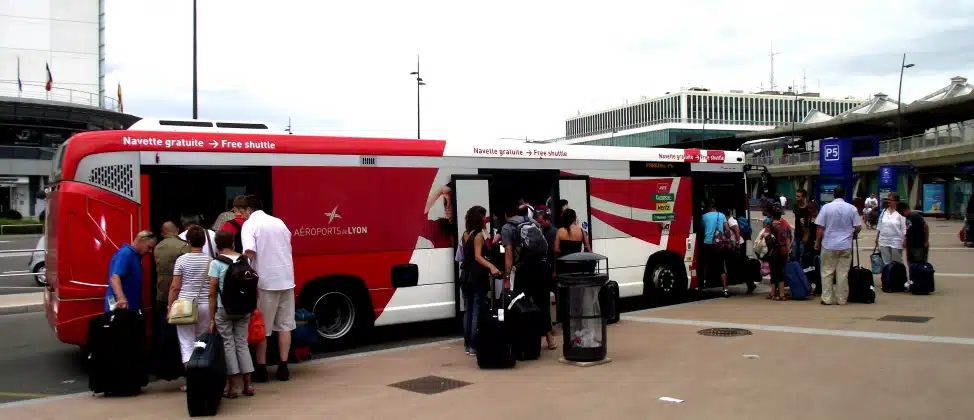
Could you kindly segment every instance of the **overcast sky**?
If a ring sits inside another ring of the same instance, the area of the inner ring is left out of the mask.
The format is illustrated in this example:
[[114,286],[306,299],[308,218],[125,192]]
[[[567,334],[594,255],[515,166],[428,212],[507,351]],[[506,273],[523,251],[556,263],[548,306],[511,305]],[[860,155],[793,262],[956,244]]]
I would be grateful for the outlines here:
[[[628,1],[496,1],[487,3],[442,1],[200,0],[198,12],[200,118],[268,121],[285,126],[290,115],[296,133],[415,138],[416,127],[416,83],[410,74],[420,53],[422,75],[428,84],[422,88],[422,137],[476,142],[507,137],[545,139],[563,136],[565,118],[695,85],[722,91],[737,89],[748,91],[769,87],[771,43],[779,54],[775,58],[775,84],[783,90],[794,81],[800,87],[804,71],[808,90],[834,97],[866,97],[881,91],[895,98],[902,52],[915,67],[907,70],[902,89],[907,102],[947,85],[951,76],[974,77],[974,2],[942,0],[772,1],[683,0],[676,2]],[[191,117],[192,0],[107,0],[107,85],[122,84],[126,111],[140,116]]]

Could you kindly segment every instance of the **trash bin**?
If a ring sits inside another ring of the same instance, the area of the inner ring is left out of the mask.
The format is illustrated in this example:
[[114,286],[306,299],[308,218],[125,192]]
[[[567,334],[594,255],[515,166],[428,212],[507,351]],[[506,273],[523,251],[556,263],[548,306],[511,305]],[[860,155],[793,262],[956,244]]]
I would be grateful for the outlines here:
[[563,339],[563,359],[574,362],[596,362],[606,358],[607,348],[607,324],[602,312],[600,302],[600,291],[609,279],[606,257],[598,254],[581,252],[562,257],[557,260],[558,302],[558,314],[562,317]]

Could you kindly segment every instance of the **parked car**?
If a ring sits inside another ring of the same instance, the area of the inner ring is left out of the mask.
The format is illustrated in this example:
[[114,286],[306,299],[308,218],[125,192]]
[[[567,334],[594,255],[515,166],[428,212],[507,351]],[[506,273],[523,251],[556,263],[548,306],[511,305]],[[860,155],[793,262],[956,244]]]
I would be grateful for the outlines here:
[[41,236],[31,255],[28,265],[28,270],[34,274],[35,282],[40,286],[46,286],[47,284],[45,272],[45,237]]

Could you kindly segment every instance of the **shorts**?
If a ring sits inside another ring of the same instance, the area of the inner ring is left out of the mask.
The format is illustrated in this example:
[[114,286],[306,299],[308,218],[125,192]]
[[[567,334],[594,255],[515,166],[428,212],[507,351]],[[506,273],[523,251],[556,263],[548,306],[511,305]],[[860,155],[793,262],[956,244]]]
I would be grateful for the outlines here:
[[296,328],[295,319],[295,298],[293,289],[277,290],[268,290],[260,289],[258,296],[258,307],[264,320],[266,336],[270,336],[275,331],[280,332],[291,331]]

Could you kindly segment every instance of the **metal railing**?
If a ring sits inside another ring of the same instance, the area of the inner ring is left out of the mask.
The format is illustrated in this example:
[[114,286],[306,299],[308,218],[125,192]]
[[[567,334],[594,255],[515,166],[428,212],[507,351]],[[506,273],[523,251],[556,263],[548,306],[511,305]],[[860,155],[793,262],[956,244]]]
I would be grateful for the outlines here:
[[[879,155],[917,151],[957,144],[974,142],[974,122],[967,122],[963,124],[953,124],[944,129],[912,136],[881,141],[879,145]],[[761,165],[788,165],[819,162],[819,151],[813,151],[777,156],[750,156],[746,158],[747,163]]]
[[750,121],[735,119],[727,119],[723,120],[715,119],[682,118],[663,118],[659,119],[612,127],[596,130],[592,130],[584,133],[571,135],[548,140],[534,141],[538,143],[556,143],[560,141],[570,140],[633,129],[670,123],[678,123],[700,125],[701,129],[711,126],[714,131],[722,131],[715,126],[722,126],[731,125],[740,126],[744,125],[749,126],[761,126],[775,128],[791,123],[779,121]]
[[101,108],[112,111],[121,112],[121,110],[117,99],[107,96],[103,97],[97,93],[58,87],[56,82],[50,91],[46,91],[44,83],[28,82],[23,82],[23,91],[19,91],[17,80],[0,80],[0,96],[46,100],[69,103],[79,105],[84,105]]

